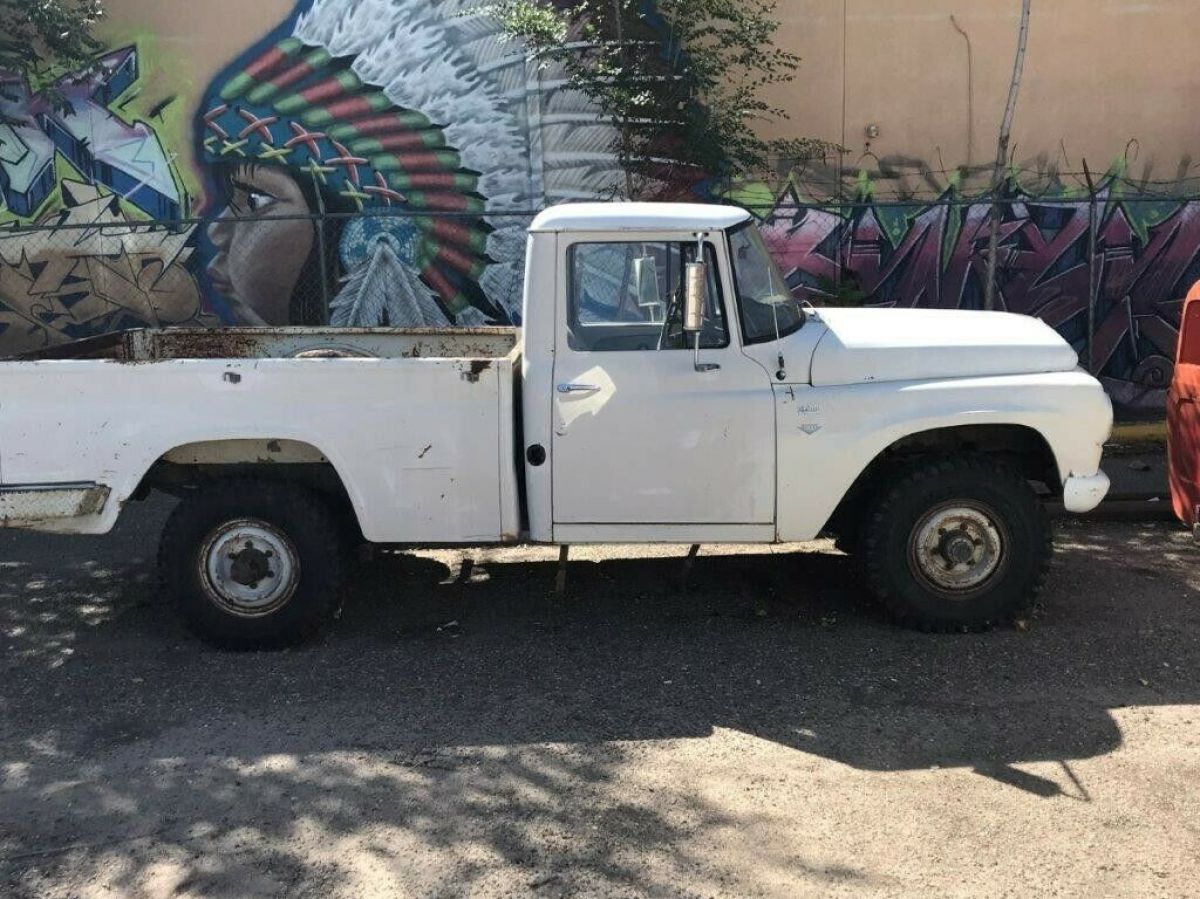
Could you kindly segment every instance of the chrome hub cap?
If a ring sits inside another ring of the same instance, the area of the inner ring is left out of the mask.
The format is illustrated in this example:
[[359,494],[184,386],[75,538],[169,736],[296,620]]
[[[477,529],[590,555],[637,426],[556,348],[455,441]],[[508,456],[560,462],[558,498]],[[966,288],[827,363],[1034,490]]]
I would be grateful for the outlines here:
[[206,540],[200,555],[201,581],[210,598],[225,611],[241,617],[261,617],[276,611],[291,599],[299,579],[299,562],[294,546],[285,534],[266,522],[248,519],[229,522],[216,529]]
[[914,528],[909,543],[909,559],[911,571],[924,583],[938,592],[959,595],[975,592],[988,583],[1002,567],[1006,558],[1006,538],[995,514],[983,505],[957,503],[935,508],[920,520]]

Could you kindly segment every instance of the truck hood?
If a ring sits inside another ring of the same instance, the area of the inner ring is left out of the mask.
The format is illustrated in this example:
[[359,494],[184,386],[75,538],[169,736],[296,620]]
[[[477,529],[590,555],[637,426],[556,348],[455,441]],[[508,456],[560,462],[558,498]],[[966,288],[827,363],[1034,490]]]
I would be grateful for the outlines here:
[[1077,368],[1078,355],[1054,330],[1036,318],[1015,314],[992,312],[877,308],[873,309],[821,309],[818,314],[828,330],[817,346],[812,360],[811,379],[812,386],[837,386],[857,383],[1069,371]]

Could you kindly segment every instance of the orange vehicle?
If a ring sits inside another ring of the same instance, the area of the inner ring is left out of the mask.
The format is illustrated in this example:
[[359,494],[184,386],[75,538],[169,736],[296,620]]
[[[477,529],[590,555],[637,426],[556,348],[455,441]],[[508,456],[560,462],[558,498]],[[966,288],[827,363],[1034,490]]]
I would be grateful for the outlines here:
[[1167,402],[1169,474],[1172,500],[1175,513],[1192,531],[1200,542],[1200,282],[1187,296],[1182,314],[1176,364]]

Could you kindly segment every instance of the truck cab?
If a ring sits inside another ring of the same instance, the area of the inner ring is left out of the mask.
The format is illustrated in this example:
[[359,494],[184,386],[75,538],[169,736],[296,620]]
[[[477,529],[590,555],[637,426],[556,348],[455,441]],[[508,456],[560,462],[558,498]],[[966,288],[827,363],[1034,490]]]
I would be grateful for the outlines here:
[[[938,450],[1008,458],[1076,513],[1096,507],[1109,485],[1098,464],[1111,424],[1111,406],[1096,381],[1078,369],[1076,353],[1053,330],[1035,319],[1008,314],[930,310],[804,308],[794,300],[753,218],[741,209],[680,204],[580,204],[552,208],[533,222],[528,250],[523,369],[530,533],[534,540],[560,542],[757,542],[810,540],[832,524],[846,532],[846,546],[855,541],[862,513],[852,506],[889,463]],[[703,269],[703,326],[688,334],[683,321],[687,268],[699,261]],[[1078,416],[1065,421],[1060,413],[1073,406]]]
[[[524,333],[523,384],[529,518],[533,540],[560,542],[770,542],[777,537],[776,396],[779,340],[794,340],[796,371],[806,374],[815,328],[802,335],[805,319],[795,302],[759,303],[759,298],[785,297],[786,289],[747,213],[726,208],[643,204],[585,204],[562,207],[539,216],[530,229]],[[687,268],[703,262],[703,325],[697,333],[685,332],[683,319]]]

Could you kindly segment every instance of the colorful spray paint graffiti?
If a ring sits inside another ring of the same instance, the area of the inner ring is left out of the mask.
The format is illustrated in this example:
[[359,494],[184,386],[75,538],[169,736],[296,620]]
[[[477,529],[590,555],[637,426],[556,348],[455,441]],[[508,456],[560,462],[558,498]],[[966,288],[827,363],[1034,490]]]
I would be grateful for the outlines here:
[[[0,231],[0,352],[13,353],[117,328],[169,324],[474,325],[518,321],[527,213],[556,203],[610,196],[623,185],[609,127],[584,97],[564,86],[560,73],[530,62],[476,0],[302,0],[273,32],[256,37],[199,95],[150,97],[143,49],[125,40],[90,70],[59,81],[73,108],[58,111],[23,83],[7,78],[0,139],[1,220],[23,228]],[[1061,178],[1053,163],[1034,194],[1019,194],[1005,205],[999,280],[1003,307],[1046,319],[1091,358],[1125,414],[1161,411],[1181,298],[1200,273],[1200,202],[1139,202],[1121,194],[1121,178],[1105,184],[1093,232],[1088,199],[1046,198]],[[931,169],[889,163],[879,168],[898,198],[938,191],[938,199],[835,205],[798,199],[845,192],[844,167],[815,167],[793,184],[827,183],[828,193],[743,186],[732,196],[764,216],[767,234],[797,293],[815,300],[828,291],[866,303],[961,308],[981,305],[989,202],[962,198],[964,181],[940,183]],[[1099,286],[1090,285],[1093,252]],[[155,127],[175,139],[165,147]]]
[[123,211],[117,197],[87,183],[66,181],[60,186],[64,209],[55,217],[53,227],[19,231],[0,231],[0,355],[9,355],[106,332],[131,328],[218,324],[215,318],[204,313],[198,282],[187,268],[192,252],[188,235],[159,225],[133,223]]
[[54,83],[65,105],[51,104],[42,92],[32,92],[25,80],[0,75],[0,120],[13,123],[0,125],[0,189],[9,215],[25,218],[34,217],[53,196],[59,183],[57,163],[62,158],[73,170],[74,177],[101,186],[153,220],[178,220],[188,212],[188,197],[177,178],[170,159],[150,124],[123,119],[118,104],[140,77],[138,50],[131,46],[102,55],[91,70],[65,74]]
[[[217,77],[194,106],[192,160],[203,182],[205,223],[193,231],[191,268],[217,321],[227,324],[471,325],[518,321],[525,217],[511,213],[610,192],[620,175],[609,149],[610,135],[579,97],[563,91],[551,72],[529,64],[521,48],[501,38],[498,23],[466,1],[433,4],[412,0],[303,0],[277,29],[259,40]],[[133,45],[102,57],[94,70],[65,76],[58,83],[71,108],[63,112],[13,78],[0,146],[6,203],[0,220],[55,228],[78,211],[66,182],[93,184],[100,197],[115,197],[114,215],[174,221],[192,212],[174,157],[185,148],[165,152],[150,124],[123,119],[121,110],[139,89],[139,51]],[[21,329],[8,335],[9,350],[80,336],[113,323],[93,316],[68,328]],[[15,314],[30,309],[26,292],[0,293],[0,304]],[[81,251],[59,231],[54,233],[64,259],[78,259]],[[9,289],[17,291],[19,256],[9,256]],[[7,244],[13,254],[34,236],[15,233]]]
[[[1162,410],[1170,378],[1182,297],[1200,276],[1200,202],[1144,202],[1118,197],[1110,182],[1096,195],[1097,230],[1091,231],[1092,200],[1016,196],[1004,203],[999,270],[999,304],[1008,311],[1037,316],[1059,330],[1087,358],[1089,344],[1093,371],[1102,377],[1124,415],[1154,413]],[[864,304],[977,309],[982,307],[991,203],[947,196],[926,205],[861,203],[844,209],[802,204],[794,194],[785,194],[765,218],[766,237],[797,294],[817,301],[833,292],[851,293]],[[1096,285],[1092,287],[1094,252]]]
[[191,229],[173,224],[190,212],[190,199],[176,166],[151,125],[126,117],[125,108],[136,98],[142,75],[139,49],[127,46],[102,55],[91,70],[63,74],[54,84],[66,105],[50,103],[44,91],[32,91],[24,80],[0,74],[0,197],[0,354],[13,354],[114,330],[188,324],[217,324],[217,318],[205,312],[200,286],[192,271]]

